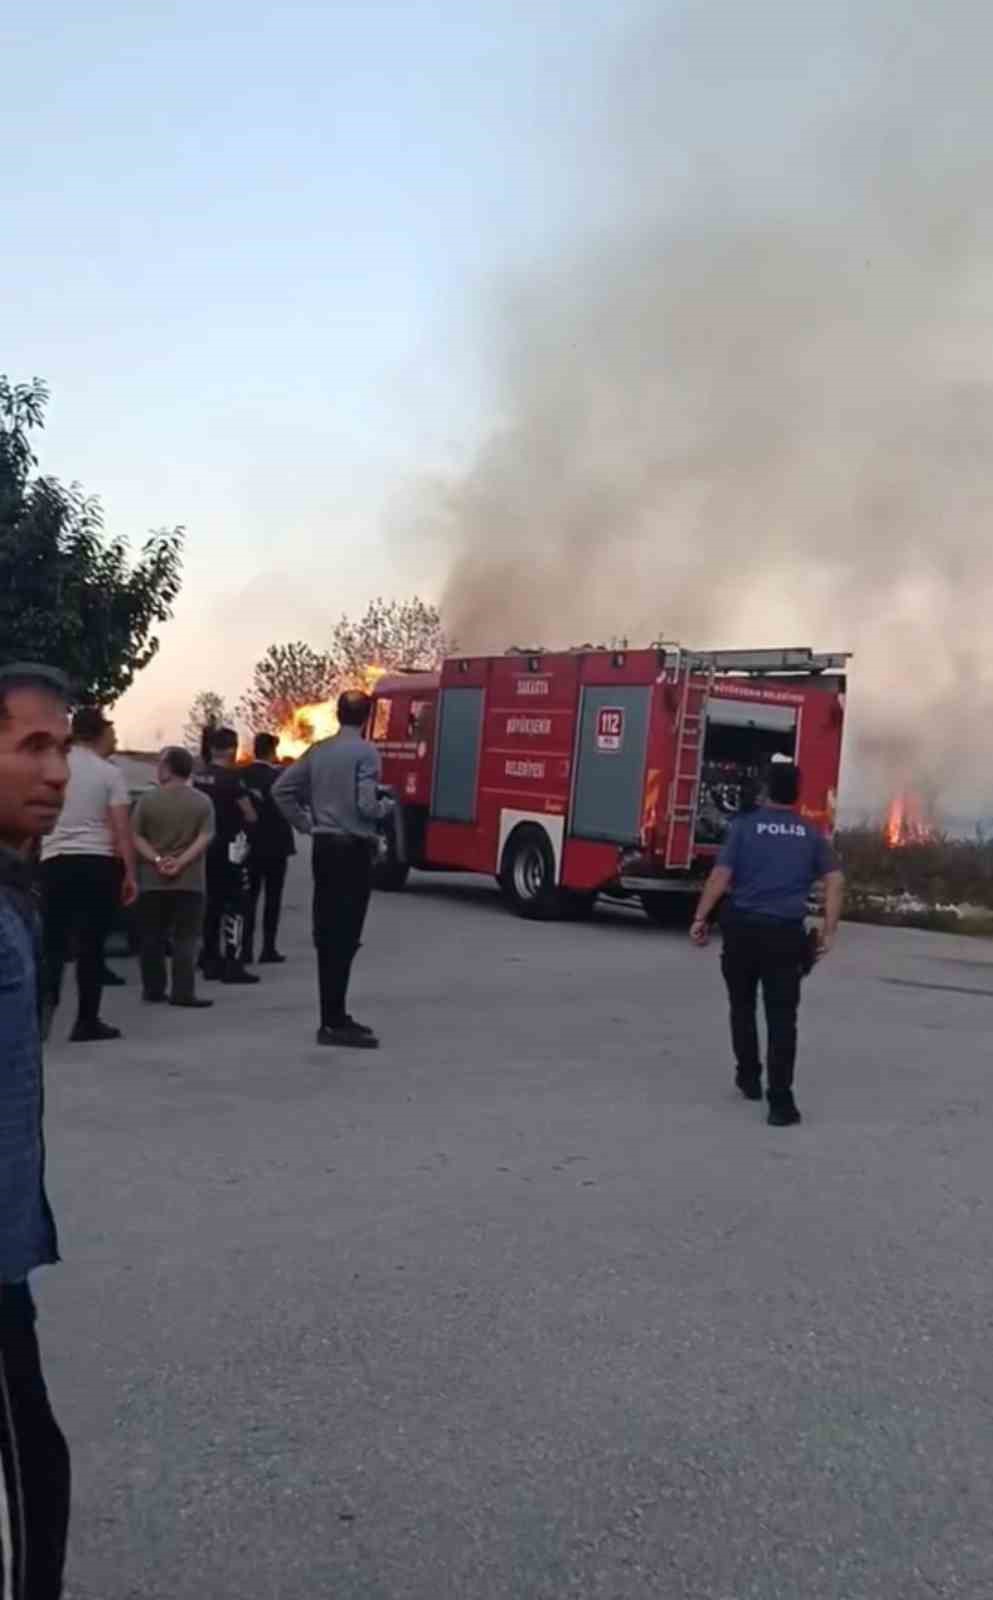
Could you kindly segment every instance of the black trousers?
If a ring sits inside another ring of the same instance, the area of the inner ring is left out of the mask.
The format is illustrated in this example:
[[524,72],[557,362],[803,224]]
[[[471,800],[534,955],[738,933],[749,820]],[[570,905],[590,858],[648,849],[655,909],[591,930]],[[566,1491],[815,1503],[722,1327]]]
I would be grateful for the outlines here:
[[768,1034],[767,1073],[770,1099],[792,1091],[797,1043],[797,1018],[803,970],[807,954],[807,938],[803,924],[728,919],[724,922],[722,968],[729,994],[732,1041],[739,1075],[744,1078],[759,1078],[762,1071],[756,1015],[758,989],[761,984]]
[[230,863],[225,845],[215,850],[209,848],[206,857],[206,903],[204,912],[202,958],[205,964],[216,964],[222,961],[240,961],[247,896],[247,873],[244,866]]
[[353,961],[358,950],[371,896],[373,855],[371,846],[367,842],[342,835],[314,835],[313,848],[313,933],[317,956],[321,1026],[335,1026],[347,1015],[347,994]]
[[57,1600],[61,1596],[70,1506],[70,1462],[67,1444],[52,1412],[41,1368],[33,1302],[27,1284],[0,1287],[0,1594],[15,1600]]
[[186,1002],[195,998],[195,962],[203,924],[204,896],[199,892],[163,888],[143,891],[139,903],[139,919],[141,934],[140,960],[144,995],[156,998],[165,996],[168,985],[167,951],[171,945],[172,974],[171,995],[175,1001]]
[[99,1020],[105,943],[113,925],[119,896],[119,869],[115,858],[107,856],[62,854],[42,863],[44,919],[44,979],[47,1006],[54,1010],[60,999],[64,967],[71,950],[75,949],[79,1022],[89,1024]]
[[243,959],[251,962],[254,958],[255,932],[259,903],[264,893],[262,924],[263,953],[275,952],[289,858],[285,856],[257,857],[252,856],[249,861],[248,871],[249,887],[245,918]]

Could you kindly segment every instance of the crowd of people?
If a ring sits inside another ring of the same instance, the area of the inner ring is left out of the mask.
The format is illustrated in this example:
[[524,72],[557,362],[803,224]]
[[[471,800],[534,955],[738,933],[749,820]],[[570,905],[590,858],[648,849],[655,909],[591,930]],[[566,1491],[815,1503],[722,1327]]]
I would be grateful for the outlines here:
[[[189,1008],[211,1006],[196,982],[255,984],[256,930],[262,922],[258,964],[279,964],[280,909],[295,830],[313,835],[313,926],[320,1007],[319,1045],[376,1049],[376,1035],[346,1010],[350,977],[369,903],[377,836],[391,804],[381,791],[379,752],[363,737],[372,704],[363,692],[346,692],[338,703],[340,732],[282,770],[274,735],[258,735],[252,764],[238,765],[236,734],[222,727],[211,732],[199,767],[188,750],[171,746],[160,755],[157,784],[130,806],[125,780],[113,761],[114,727],[98,708],[81,708],[68,725],[69,684],[47,666],[0,665],[0,1596],[10,1600],[59,1600],[71,1497],[68,1448],[50,1407],[41,1367],[29,1275],[59,1257],[44,1181],[42,1041],[59,999],[66,963],[75,959],[78,1003],[70,1040],[103,1043],[121,1032],[102,1017],[106,941],[119,906],[137,908],[143,1001]],[[772,768],[764,801],[736,822],[701,895],[690,937],[704,945],[720,904],[738,1089],[750,1101],[764,1094],[755,1002],[762,988],[769,1028],[766,1064],[770,1124],[786,1127],[800,1120],[792,1090],[802,972],[831,947],[841,910],[842,876],[826,842],[797,809],[800,775],[792,764]],[[817,881],[825,885],[825,920],[812,945],[804,926],[808,895]]]
[[199,765],[184,747],[168,747],[159,758],[156,784],[131,804],[124,776],[114,762],[115,728],[99,709],[84,706],[67,719],[73,691],[59,672],[37,663],[0,665],[0,1595],[5,1600],[58,1600],[62,1587],[70,1504],[70,1462],[67,1444],[52,1411],[42,1371],[29,1274],[58,1259],[57,1233],[45,1189],[42,1045],[59,1001],[66,964],[76,962],[77,1009],[69,1037],[75,1044],[119,1040],[121,1031],[102,1016],[106,941],[121,907],[137,915],[143,1002],[200,1009],[213,1003],[197,991],[197,970],[205,983],[254,984],[257,928],[262,925],[258,964],[281,964],[278,938],[283,891],[296,830],[314,834],[314,938],[317,954],[321,1046],[376,1049],[376,1034],[346,1011],[349,981],[369,902],[378,823],[387,815],[378,752],[362,735],[372,707],[367,695],[351,691],[339,699],[340,732],[284,771],[273,734],[258,734],[251,764],[237,764],[238,738],[229,728],[211,730]]
[[[253,761],[240,762],[238,734],[226,727],[206,729],[199,763],[186,747],[169,746],[160,754],[155,782],[131,807],[124,776],[113,760],[116,744],[114,725],[97,708],[83,707],[72,718],[67,780],[60,818],[41,842],[44,1009],[48,1022],[59,1004],[66,962],[75,959],[78,1007],[69,1040],[92,1043],[119,1039],[122,1031],[101,1015],[104,989],[120,981],[104,959],[107,940],[121,911],[131,912],[137,929],[143,1002],[192,1009],[210,1008],[213,999],[197,991],[197,973],[205,984],[253,985],[261,981],[255,965],[281,965],[278,939],[288,865],[296,849],[293,829],[310,832],[313,824],[311,781],[317,774],[314,926],[317,945],[322,1043],[371,1043],[371,1029],[357,1028],[345,1009],[348,978],[369,900],[377,823],[385,806],[378,793],[378,755],[361,735],[370,708],[366,695],[342,696],[342,731],[323,754],[301,762],[291,776],[278,762],[278,737],[266,731],[255,736]],[[320,828],[323,811],[338,806],[333,833]]]

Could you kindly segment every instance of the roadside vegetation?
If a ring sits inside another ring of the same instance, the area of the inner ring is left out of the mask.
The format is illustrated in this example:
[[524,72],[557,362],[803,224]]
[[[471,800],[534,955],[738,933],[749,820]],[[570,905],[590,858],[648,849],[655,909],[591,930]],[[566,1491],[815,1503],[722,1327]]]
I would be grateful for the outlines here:
[[846,920],[993,937],[993,840],[978,834],[970,839],[959,839],[937,834],[893,848],[879,827],[860,827],[840,831],[836,843],[847,878]]

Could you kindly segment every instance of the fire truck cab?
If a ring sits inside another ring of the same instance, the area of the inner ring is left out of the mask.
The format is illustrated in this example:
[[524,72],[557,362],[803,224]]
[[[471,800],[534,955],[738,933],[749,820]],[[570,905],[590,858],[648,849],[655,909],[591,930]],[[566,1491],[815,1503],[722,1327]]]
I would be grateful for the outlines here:
[[770,761],[795,759],[803,772],[802,814],[826,831],[833,830],[841,754],[848,656],[801,649],[698,652],[667,644],[645,649],[587,649],[550,653],[538,650],[446,660],[439,674],[400,674],[377,682],[368,733],[382,753],[384,782],[397,800],[376,872],[379,888],[402,889],[411,869],[495,874],[509,905],[522,916],[546,918],[590,913],[599,894],[640,898],[650,918],[668,922],[675,895],[696,891],[735,815],[757,795]]

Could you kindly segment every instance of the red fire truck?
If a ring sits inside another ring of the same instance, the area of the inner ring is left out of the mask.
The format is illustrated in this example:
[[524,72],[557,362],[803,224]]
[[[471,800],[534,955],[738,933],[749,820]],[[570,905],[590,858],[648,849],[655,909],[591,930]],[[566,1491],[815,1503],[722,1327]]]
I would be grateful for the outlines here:
[[514,911],[535,918],[587,914],[599,894],[640,898],[649,917],[668,922],[676,893],[694,892],[712,863],[729,824],[774,758],[796,759],[803,772],[802,813],[827,832],[833,828],[841,753],[848,656],[801,649],[697,652],[666,644],[648,649],[582,649],[559,653],[515,650],[503,656],[449,658],[438,674],[407,674],[380,679],[376,687],[369,733],[382,752],[384,779],[397,800],[376,873],[380,888],[402,889],[411,868],[493,874]]

